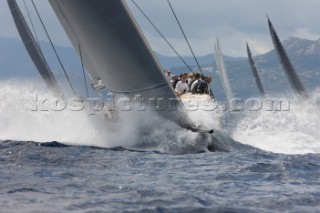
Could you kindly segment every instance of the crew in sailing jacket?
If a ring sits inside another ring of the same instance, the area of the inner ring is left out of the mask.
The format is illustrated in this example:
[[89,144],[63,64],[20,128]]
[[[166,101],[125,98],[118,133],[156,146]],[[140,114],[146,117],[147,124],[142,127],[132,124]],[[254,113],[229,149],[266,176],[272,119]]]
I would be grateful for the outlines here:
[[178,96],[182,96],[181,95],[189,92],[189,87],[187,83],[186,84],[187,78],[187,76],[183,75],[180,80],[177,84],[175,88],[176,93],[177,91]]

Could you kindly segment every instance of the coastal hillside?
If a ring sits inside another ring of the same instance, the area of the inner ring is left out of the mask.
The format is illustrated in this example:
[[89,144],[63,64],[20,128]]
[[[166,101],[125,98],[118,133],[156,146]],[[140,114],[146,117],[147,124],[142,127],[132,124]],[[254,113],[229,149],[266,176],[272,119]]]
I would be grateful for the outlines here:
[[[313,41],[304,39],[294,38],[289,38],[283,42],[285,48],[305,87],[310,91],[312,91],[319,86],[320,78],[320,40]],[[11,38],[0,38],[0,79],[36,78],[40,77],[20,40]],[[263,83],[268,93],[284,93],[291,90],[290,86],[282,70],[274,50],[261,55],[254,56],[255,61]],[[244,98],[254,97],[258,96],[258,90],[253,78],[248,62],[248,58],[238,57],[240,58],[224,56],[226,67],[228,71],[233,89],[237,97]],[[81,62],[73,49],[74,48],[57,46],[57,49],[67,71],[75,83],[79,88],[83,87]],[[213,90],[217,99],[221,100],[225,99],[220,79],[216,71],[216,66],[213,53],[208,55],[199,57],[198,59],[205,73],[214,77]],[[189,71],[183,64],[178,57],[164,56],[156,53],[158,59],[164,68],[169,68],[176,74],[187,72]],[[43,42],[41,45],[50,66],[59,80],[64,81],[64,76],[59,65],[58,61],[48,43]],[[197,72],[197,68],[192,57],[186,57],[185,59],[190,66]]]

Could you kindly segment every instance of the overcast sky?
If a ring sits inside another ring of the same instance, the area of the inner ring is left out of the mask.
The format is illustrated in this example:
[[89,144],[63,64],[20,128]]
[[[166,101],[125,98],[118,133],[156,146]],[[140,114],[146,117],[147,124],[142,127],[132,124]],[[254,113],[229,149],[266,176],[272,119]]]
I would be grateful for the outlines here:
[[[219,37],[223,53],[230,56],[246,56],[245,42],[248,41],[251,47],[253,54],[259,54],[264,53],[272,49],[272,46],[267,25],[266,14],[270,17],[281,39],[284,40],[291,36],[314,40],[320,39],[320,0],[170,0],[197,56],[213,53],[216,38]],[[191,55],[176,22],[171,12],[166,0],[135,0],[149,17],[154,21],[161,31],[176,48],[181,55]],[[57,44],[66,46],[70,45],[67,38],[55,16],[47,0],[35,0],[36,3],[51,35],[53,41]],[[174,55],[174,53],[129,0],[126,1],[148,40],[154,50],[164,55]],[[0,0],[0,37],[18,37],[6,0]],[[46,40],[39,23],[35,22],[38,33],[41,40]],[[23,10],[25,10],[22,0],[17,0]],[[35,12],[30,15],[36,20]],[[30,0],[25,0],[30,7]]]

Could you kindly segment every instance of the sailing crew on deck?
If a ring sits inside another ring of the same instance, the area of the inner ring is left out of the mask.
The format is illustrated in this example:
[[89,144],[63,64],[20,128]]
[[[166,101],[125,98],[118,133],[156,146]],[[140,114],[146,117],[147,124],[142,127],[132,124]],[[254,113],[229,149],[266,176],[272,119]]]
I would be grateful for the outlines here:
[[194,81],[193,82],[190,87],[190,92],[194,94],[198,93],[197,92],[196,88],[198,85],[199,84],[204,81],[201,79],[205,78],[203,76],[199,74],[199,77],[197,74],[197,79]]
[[[199,80],[201,76],[199,73],[195,73],[197,74],[194,74],[192,79],[190,80],[188,80],[188,85],[190,89],[192,85],[196,80]],[[191,92],[191,89],[190,90]]]
[[187,83],[186,84],[187,77],[186,75],[182,75],[179,82],[176,85],[175,90],[178,95],[178,96],[182,96],[181,95],[189,92],[189,87]]
[[181,76],[180,77],[176,76],[175,77],[173,80],[172,85],[175,90],[177,84],[180,80]]
[[171,71],[169,69],[165,71],[165,73],[168,79],[171,79]]
[[204,77],[206,78],[198,83],[197,84],[195,87],[196,93],[199,94],[209,94],[210,92],[209,87],[211,86],[209,86],[212,81],[212,77],[208,76],[209,77]]
[[188,75],[187,73],[188,77],[186,82],[188,85],[190,89],[189,82],[192,81],[194,78],[194,74],[193,73],[189,73]]
[[171,79],[170,82],[173,87],[174,89],[175,87],[175,86],[178,82],[178,76],[174,75],[171,75]]

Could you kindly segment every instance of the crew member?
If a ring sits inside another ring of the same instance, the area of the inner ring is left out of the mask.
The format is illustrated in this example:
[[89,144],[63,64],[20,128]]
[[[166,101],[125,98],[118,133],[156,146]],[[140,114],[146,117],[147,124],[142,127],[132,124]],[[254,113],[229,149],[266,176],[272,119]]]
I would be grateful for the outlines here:
[[186,84],[187,79],[187,76],[183,75],[182,75],[180,80],[176,85],[175,90],[178,95],[178,96],[182,96],[181,95],[186,93],[189,92],[189,87],[187,83]]

